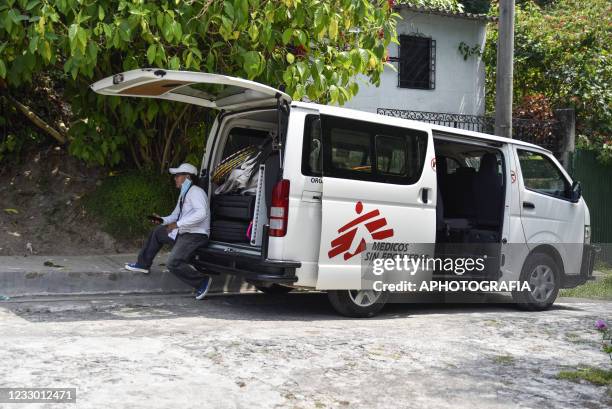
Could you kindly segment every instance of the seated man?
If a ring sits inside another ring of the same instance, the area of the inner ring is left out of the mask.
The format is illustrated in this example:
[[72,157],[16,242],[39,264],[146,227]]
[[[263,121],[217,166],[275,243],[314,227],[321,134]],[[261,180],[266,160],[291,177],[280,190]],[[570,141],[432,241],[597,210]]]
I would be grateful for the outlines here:
[[179,278],[196,289],[196,299],[200,300],[204,298],[211,284],[211,278],[197,270],[189,263],[195,250],[208,244],[210,228],[210,213],[206,192],[194,183],[198,171],[194,165],[183,163],[177,168],[169,168],[170,173],[174,175],[175,183],[180,192],[177,204],[174,210],[169,216],[163,217],[156,216],[157,220],[152,222],[160,225],[151,232],[135,263],[129,263],[124,266],[127,270],[148,273],[154,258],[164,244],[174,244],[167,262],[168,270]]

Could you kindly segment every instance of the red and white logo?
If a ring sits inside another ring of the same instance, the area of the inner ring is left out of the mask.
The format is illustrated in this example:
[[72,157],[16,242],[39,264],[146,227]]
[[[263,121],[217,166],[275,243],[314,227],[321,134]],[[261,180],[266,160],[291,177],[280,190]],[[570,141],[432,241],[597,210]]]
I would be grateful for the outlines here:
[[338,229],[339,236],[331,241],[331,248],[327,254],[330,259],[342,253],[345,261],[366,250],[366,241],[364,237],[361,238],[356,248],[352,251],[350,251],[358,231],[359,226],[364,226],[367,230],[373,240],[383,240],[394,236],[394,229],[384,229],[387,225],[386,217],[380,217],[379,209],[375,209],[363,214],[363,205],[361,201],[356,203],[355,210],[359,216]]

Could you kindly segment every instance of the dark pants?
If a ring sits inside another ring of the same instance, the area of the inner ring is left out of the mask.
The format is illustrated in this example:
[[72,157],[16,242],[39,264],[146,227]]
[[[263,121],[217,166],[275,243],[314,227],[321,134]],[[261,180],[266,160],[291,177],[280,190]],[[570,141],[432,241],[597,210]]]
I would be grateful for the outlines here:
[[138,264],[147,268],[150,268],[154,258],[164,244],[174,244],[167,262],[167,266],[170,272],[174,274],[188,285],[199,288],[203,281],[206,275],[200,272],[193,267],[190,262],[195,250],[208,244],[208,236],[204,234],[190,233],[179,234],[175,241],[169,237],[165,226],[157,226],[150,234],[145,244],[138,257]]

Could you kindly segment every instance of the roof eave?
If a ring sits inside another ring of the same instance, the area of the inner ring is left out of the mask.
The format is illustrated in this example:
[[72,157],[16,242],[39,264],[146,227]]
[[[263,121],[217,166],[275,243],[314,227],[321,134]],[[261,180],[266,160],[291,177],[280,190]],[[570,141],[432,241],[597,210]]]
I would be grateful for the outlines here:
[[490,16],[486,14],[477,14],[461,12],[457,12],[442,10],[434,9],[423,7],[416,7],[408,5],[396,5],[395,8],[396,11],[405,10],[419,13],[437,15],[445,17],[456,18],[478,21],[489,22],[494,22],[498,20],[498,18],[494,16]]

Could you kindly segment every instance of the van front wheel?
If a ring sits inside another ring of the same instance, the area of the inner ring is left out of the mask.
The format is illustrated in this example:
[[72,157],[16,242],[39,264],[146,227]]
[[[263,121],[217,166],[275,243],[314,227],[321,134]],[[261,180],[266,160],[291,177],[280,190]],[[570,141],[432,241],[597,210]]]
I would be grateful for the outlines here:
[[534,311],[540,311],[548,309],[554,302],[557,297],[560,286],[560,274],[558,266],[555,262],[549,255],[541,253],[536,253],[529,256],[524,265],[520,277],[520,282],[528,282],[531,291],[517,291],[512,293],[513,298],[519,308]]
[[342,315],[350,317],[361,318],[365,318],[374,316],[383,308],[387,301],[389,296],[388,292],[369,290],[335,290],[328,292],[328,297],[335,310]]

